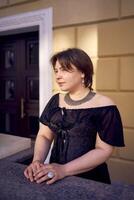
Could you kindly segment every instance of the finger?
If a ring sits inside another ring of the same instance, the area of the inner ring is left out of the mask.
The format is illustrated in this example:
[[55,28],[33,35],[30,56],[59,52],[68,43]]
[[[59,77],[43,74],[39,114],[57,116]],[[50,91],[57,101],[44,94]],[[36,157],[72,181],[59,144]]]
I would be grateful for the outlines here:
[[25,169],[24,174],[26,177],[27,178],[29,179],[31,175],[32,171],[31,173],[31,169],[28,168],[30,167],[26,168],[26,171]]
[[38,168],[36,164],[32,164],[31,168],[32,167],[33,174],[37,172],[36,171],[38,170]]
[[39,175],[42,171],[45,175],[46,174],[48,173],[48,170],[43,163],[42,165],[41,163],[41,165],[34,174],[34,176],[38,176],[38,173]]
[[33,172],[32,168],[30,168],[32,167],[28,168],[28,177],[32,183],[34,181]]
[[36,177],[37,177],[41,174],[39,173],[43,173],[41,172],[43,171],[41,167],[35,171],[34,172],[33,176]]
[[57,180],[55,176],[54,178],[51,179],[46,182],[46,184],[50,185],[51,184],[52,184]]
[[37,181],[36,179],[36,183],[41,183],[47,180],[48,180],[48,176],[47,175],[40,177]]
[[24,174],[27,179],[29,178],[28,171],[27,167],[24,171]]
[[[42,170],[38,172],[39,173],[34,174],[34,180],[36,181],[45,176],[47,176],[47,173],[49,173],[45,170]],[[47,178],[48,178],[49,177],[47,177]]]
[[39,164],[34,164],[32,165],[33,177],[35,177],[36,173],[37,175],[39,171],[40,173],[40,168]]
[[28,174],[31,181],[35,180],[34,179],[34,173],[36,173],[37,169],[37,167],[35,163],[31,163],[31,164],[28,169]]
[[34,181],[34,174],[38,171],[36,170],[40,170],[38,169],[44,164],[38,163],[33,163],[35,162],[31,163],[24,171],[24,174],[27,179],[30,179],[30,181]]
[[53,183],[57,180],[57,176],[55,171],[52,171],[53,175],[54,174],[53,178],[50,178],[46,183],[47,185],[48,183],[48,185]]
[[29,179],[32,181],[33,181],[34,177],[34,172],[35,174],[37,170],[36,165],[35,167],[32,163],[31,165],[27,167],[28,168],[24,171],[24,175]]
[[33,163],[32,167],[33,171],[34,174],[38,172],[39,170],[40,172],[40,168],[44,165],[41,163]]

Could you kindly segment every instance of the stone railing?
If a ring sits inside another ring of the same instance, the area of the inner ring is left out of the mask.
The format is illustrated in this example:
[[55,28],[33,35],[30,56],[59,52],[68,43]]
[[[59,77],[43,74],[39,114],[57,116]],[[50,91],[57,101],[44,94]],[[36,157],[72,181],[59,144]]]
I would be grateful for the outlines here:
[[32,149],[28,149],[17,154],[0,160],[0,200],[108,200],[130,200],[134,199],[134,185],[129,185],[121,183],[113,183],[110,185],[97,182],[80,178],[73,176],[65,178],[51,185],[48,185],[44,183],[40,184],[32,183],[25,178],[23,172],[26,166],[23,164],[28,162],[32,157]]

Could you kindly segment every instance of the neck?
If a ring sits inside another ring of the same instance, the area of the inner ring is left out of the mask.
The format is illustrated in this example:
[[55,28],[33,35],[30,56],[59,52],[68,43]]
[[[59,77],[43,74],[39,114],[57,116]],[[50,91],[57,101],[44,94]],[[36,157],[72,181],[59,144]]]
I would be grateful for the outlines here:
[[78,100],[84,98],[89,92],[90,91],[89,88],[80,88],[80,90],[72,91],[69,92],[70,97],[74,100]]

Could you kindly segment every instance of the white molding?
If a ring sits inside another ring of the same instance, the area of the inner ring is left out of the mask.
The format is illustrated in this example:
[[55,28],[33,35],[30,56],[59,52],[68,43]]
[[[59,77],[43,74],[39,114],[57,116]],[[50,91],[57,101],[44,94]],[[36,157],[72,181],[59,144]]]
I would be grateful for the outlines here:
[[46,9],[38,10],[15,15],[6,17],[0,18],[0,34],[6,32],[15,31],[19,29],[33,27],[39,27],[39,95],[40,93],[39,100],[39,107],[40,113],[41,113],[44,107],[51,96],[52,94],[52,74],[50,65],[49,61],[52,51],[52,8],[48,8]]

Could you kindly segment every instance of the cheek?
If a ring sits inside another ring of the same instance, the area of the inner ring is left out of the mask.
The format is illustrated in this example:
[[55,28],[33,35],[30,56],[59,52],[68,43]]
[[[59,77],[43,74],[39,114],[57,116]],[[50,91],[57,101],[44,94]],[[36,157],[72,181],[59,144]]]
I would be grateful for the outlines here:
[[64,80],[71,84],[74,83],[81,83],[82,78],[81,77],[81,73],[77,72],[73,72],[75,73],[64,73],[62,77],[63,77]]
[[81,82],[82,78],[81,79],[81,74],[80,73],[76,73],[74,74],[73,75],[73,79],[78,82]]
[[69,78],[71,79],[69,80],[70,82],[70,84],[80,84],[81,82],[81,77],[79,75],[75,75]]

